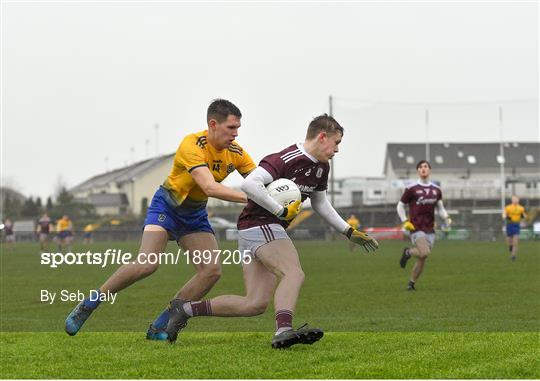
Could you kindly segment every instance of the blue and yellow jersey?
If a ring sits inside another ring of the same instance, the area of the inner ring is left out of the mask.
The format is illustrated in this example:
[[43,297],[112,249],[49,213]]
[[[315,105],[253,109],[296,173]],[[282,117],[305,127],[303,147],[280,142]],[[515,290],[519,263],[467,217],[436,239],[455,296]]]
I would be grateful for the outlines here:
[[84,227],[84,232],[88,233],[93,232],[94,228],[93,224],[89,224]]
[[173,167],[163,186],[168,191],[178,204],[181,204],[187,199],[198,202],[207,200],[207,196],[195,182],[190,173],[196,168],[204,166],[208,167],[212,174],[216,182],[221,182],[231,173],[237,170],[241,175],[245,175],[255,169],[256,165],[248,153],[243,150],[241,146],[234,142],[227,148],[219,151],[212,146],[207,142],[207,137],[208,131],[204,130],[193,134],[187,135],[180,144],[175,155],[174,160]]
[[358,228],[360,224],[360,222],[357,218],[353,217],[350,217],[350,218],[346,220],[347,224],[348,224],[355,229],[359,229]]
[[505,212],[506,218],[509,223],[520,223],[522,219],[526,216],[524,207],[519,204],[510,204],[505,207]]
[[62,218],[63,219],[58,220],[57,225],[57,231],[59,232],[66,231],[70,231],[74,228],[72,228],[72,223],[70,219],[66,219]]

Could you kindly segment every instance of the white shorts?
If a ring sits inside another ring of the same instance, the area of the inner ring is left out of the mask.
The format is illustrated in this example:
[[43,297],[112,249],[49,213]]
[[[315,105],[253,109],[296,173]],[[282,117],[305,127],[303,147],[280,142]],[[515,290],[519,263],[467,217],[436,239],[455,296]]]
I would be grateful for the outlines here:
[[256,252],[258,248],[272,241],[280,239],[290,239],[284,228],[278,224],[271,224],[267,225],[262,225],[238,231],[238,241],[239,251],[255,258],[256,258]]
[[416,240],[420,238],[425,238],[427,241],[430,248],[431,249],[433,248],[435,241],[435,233],[426,233],[422,231],[418,231],[413,233],[410,235],[411,242],[415,245],[416,244]]

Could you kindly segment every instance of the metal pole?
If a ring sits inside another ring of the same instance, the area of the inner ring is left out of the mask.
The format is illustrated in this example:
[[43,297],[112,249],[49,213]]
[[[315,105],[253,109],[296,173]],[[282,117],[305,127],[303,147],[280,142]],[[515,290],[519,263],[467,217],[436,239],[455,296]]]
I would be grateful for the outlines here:
[[500,199],[501,205],[501,212],[505,211],[504,210],[505,204],[505,160],[504,152],[503,137],[503,113],[502,106],[499,106],[499,123],[500,145],[500,178],[501,186],[500,193],[501,201]]
[[[331,168],[330,173],[330,181],[331,203],[334,207],[335,205],[335,193],[334,182],[335,184],[334,177],[334,158],[332,158],[330,164]],[[329,95],[329,116],[333,117],[333,99],[332,95]]]
[[425,126],[426,130],[425,141],[425,160],[430,161],[430,153],[429,134],[429,110],[427,107],[425,110]]
[[155,127],[156,142],[155,147],[156,151],[155,153],[157,157],[159,153],[159,124],[156,123],[154,127]]

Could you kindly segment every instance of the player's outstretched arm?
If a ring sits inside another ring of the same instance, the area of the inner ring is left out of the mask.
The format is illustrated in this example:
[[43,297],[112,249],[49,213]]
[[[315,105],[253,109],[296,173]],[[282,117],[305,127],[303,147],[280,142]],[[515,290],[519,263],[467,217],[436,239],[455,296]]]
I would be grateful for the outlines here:
[[437,206],[438,212],[440,217],[444,219],[447,225],[451,225],[452,224],[452,220],[449,216],[448,213],[445,208],[442,200],[440,200],[437,202]]
[[269,195],[266,185],[270,183],[274,180],[268,171],[261,167],[258,167],[246,177],[242,183],[241,188],[247,195],[253,201],[281,219],[288,221],[291,221],[299,213],[301,206],[301,201],[299,200],[292,204],[286,207],[282,206]]
[[349,240],[364,247],[365,251],[373,251],[377,249],[379,245],[375,239],[367,234],[359,231],[353,228],[344,220],[341,217],[333,207],[326,196],[326,191],[314,191],[311,195],[311,204],[313,208],[324,220],[338,231],[347,236]]
[[201,166],[192,170],[191,174],[194,180],[208,197],[212,197],[227,201],[242,203],[247,203],[247,197],[245,193],[235,190],[216,182],[208,167]]

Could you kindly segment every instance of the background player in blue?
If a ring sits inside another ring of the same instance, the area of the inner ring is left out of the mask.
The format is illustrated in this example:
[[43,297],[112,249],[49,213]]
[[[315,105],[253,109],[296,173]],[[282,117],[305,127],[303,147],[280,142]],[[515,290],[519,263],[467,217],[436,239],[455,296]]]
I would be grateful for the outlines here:
[[[139,253],[160,253],[165,250],[168,240],[174,240],[191,255],[196,250],[203,252],[207,250],[216,257],[218,246],[212,229],[208,221],[206,206],[208,196],[234,202],[247,203],[246,194],[224,186],[220,182],[236,169],[245,176],[256,167],[251,158],[235,141],[240,127],[241,111],[228,100],[218,99],[211,103],[207,111],[207,130],[187,135],[182,141],[176,153],[171,171],[164,183],[155,194],[148,210]],[[204,296],[221,277],[221,264],[214,257],[209,263],[195,264],[196,274],[177,292],[176,297],[190,299],[198,299]],[[148,276],[157,270],[159,263],[151,263],[139,258],[136,262],[121,266],[98,290],[100,294],[115,293]],[[75,335],[99,303],[86,298],[67,316],[65,328],[68,335]],[[164,340],[168,337],[164,331],[170,315],[166,308],[150,326],[146,338]]]
[[506,230],[507,242],[511,256],[511,260],[515,261],[517,257],[518,243],[519,243],[520,227],[521,221],[526,218],[527,215],[523,206],[519,204],[519,198],[516,194],[511,197],[511,204],[507,205],[504,210],[503,214],[503,218],[506,223]]
[[311,344],[320,339],[324,333],[319,329],[303,327],[297,330],[292,329],[293,315],[301,287],[304,280],[304,275],[296,249],[285,230],[289,223],[300,211],[300,200],[287,207],[283,207],[269,196],[265,185],[279,178],[287,178],[293,180],[301,190],[302,200],[310,197],[313,209],[319,213],[328,223],[355,243],[363,245],[366,250],[375,250],[378,246],[377,240],[351,227],[338,214],[327,199],[326,194],[329,169],[328,161],[336,154],[343,135],[343,129],[335,119],[325,114],[317,117],[310,123],[304,143],[295,144],[277,153],[266,156],[255,170],[243,181],[242,188],[250,199],[240,216],[238,221],[239,235],[239,250],[252,256],[252,262],[243,265],[246,296],[224,295],[208,300],[192,302],[176,299],[171,302],[171,317],[167,329],[170,341],[175,341],[179,330],[185,326],[189,318],[195,316],[254,316],[264,312],[270,300],[274,295],[276,331],[271,343],[274,348],[284,348],[298,343]]

